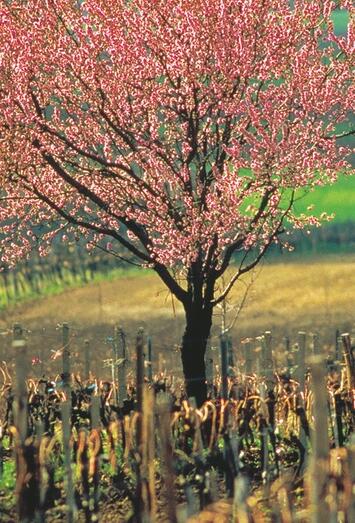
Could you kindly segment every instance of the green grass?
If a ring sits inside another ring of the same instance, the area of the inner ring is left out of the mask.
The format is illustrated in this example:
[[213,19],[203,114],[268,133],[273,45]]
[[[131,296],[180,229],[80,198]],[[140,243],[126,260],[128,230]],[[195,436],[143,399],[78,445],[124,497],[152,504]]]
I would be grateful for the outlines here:
[[[338,179],[335,183],[317,187],[311,190],[307,189],[301,189],[297,190],[296,197],[293,208],[295,215],[300,216],[301,214],[312,215],[319,217],[324,213],[334,216],[332,223],[342,223],[355,221],[355,176],[345,175],[339,175]],[[260,198],[250,197],[243,203],[242,209],[246,210],[249,204],[258,205]],[[291,192],[289,190],[285,195],[285,202],[288,203]]]
[[349,12],[346,10],[341,10],[337,9],[339,10],[334,11],[332,15],[333,24],[334,24],[335,33],[338,35],[342,35],[346,33],[350,18]]
[[[355,176],[341,176],[335,184],[318,187],[312,191],[306,193],[300,191],[295,206],[296,214],[312,214],[319,217],[324,212],[330,215],[334,213],[334,218],[333,223],[342,223],[355,221]],[[54,296],[59,294],[66,290],[84,286],[85,282],[81,279],[75,279],[72,275],[68,274],[64,283],[58,280],[54,281],[48,277],[44,280],[39,293],[34,292],[24,279],[22,286],[23,290],[20,295],[16,297],[14,293],[10,291],[10,296],[7,297],[4,290],[0,284],[0,310],[19,303],[28,302],[34,300],[40,296]],[[127,266],[114,269],[107,273],[97,273],[94,278],[90,283],[98,283],[102,281],[111,281],[122,278],[133,278],[146,275],[146,271],[136,268]],[[325,246],[327,253],[329,247]],[[339,245],[335,248],[339,251]]]
[[[297,201],[294,207],[297,214],[305,213],[306,214],[312,214],[319,217],[324,212],[330,214],[335,213],[334,222],[338,223],[342,223],[350,221],[355,221],[355,176],[339,176],[338,180],[335,184],[318,187],[314,190],[304,194],[300,193]],[[310,205],[314,205],[313,210],[307,210]]]
[[3,466],[2,473],[0,473],[0,521],[11,521],[8,519],[2,519],[6,513],[12,510],[15,505],[16,499],[14,495],[14,491],[16,483],[16,465],[14,459],[8,459],[3,462]]
[[9,489],[10,490],[14,489],[16,481],[15,468],[15,463],[13,459],[4,461],[3,466],[3,472],[0,478],[0,491]]
[[9,289],[10,295],[6,295],[5,290],[0,283],[0,310],[9,308],[9,306],[34,300],[40,296],[55,296],[68,289],[73,289],[82,287],[89,283],[99,283],[103,281],[113,281],[120,278],[135,278],[142,275],[146,272],[138,268],[130,266],[126,266],[113,269],[105,273],[96,273],[93,278],[86,282],[81,278],[76,278],[68,272],[65,282],[58,279],[54,281],[49,277],[45,277],[41,285],[40,292],[35,292],[24,278],[22,278],[22,290],[17,296],[12,288]]

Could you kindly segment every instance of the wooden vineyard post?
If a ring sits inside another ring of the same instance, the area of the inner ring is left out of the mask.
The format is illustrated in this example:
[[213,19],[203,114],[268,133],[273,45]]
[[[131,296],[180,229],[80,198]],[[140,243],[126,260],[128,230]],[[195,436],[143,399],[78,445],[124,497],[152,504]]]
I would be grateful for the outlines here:
[[12,345],[14,350],[15,356],[16,382],[16,389],[14,411],[15,424],[18,434],[20,445],[24,445],[27,436],[28,426],[27,401],[27,388],[26,383],[28,368],[29,367],[27,354],[26,343],[23,337],[23,331],[21,325],[16,322],[13,327],[13,341]]
[[268,389],[273,386],[273,368],[272,345],[272,335],[270,331],[265,331],[263,338],[262,349],[262,358],[263,372],[264,372]]
[[[306,368],[305,364],[306,342],[306,333],[301,330],[298,334],[298,350],[296,353],[296,368],[295,377],[299,384],[299,393],[297,397],[297,410],[299,418],[299,439],[301,444],[303,448],[304,458],[306,454],[307,442],[307,435],[305,429],[306,418],[304,397],[305,391],[305,376]],[[302,473],[304,469],[305,463],[305,459],[303,459],[301,468],[300,469],[300,473]]]
[[[189,411],[190,425],[194,428],[193,445],[192,453],[199,459],[202,459],[203,443],[200,423],[200,419],[196,413],[197,405],[195,397],[189,397],[188,400],[190,408]],[[184,490],[187,504],[185,513],[178,510],[178,521],[182,523],[186,521],[191,516],[197,513],[201,508],[201,498],[193,489],[191,485],[185,484]]]
[[291,375],[292,373],[292,369],[293,363],[291,355],[291,348],[290,339],[287,335],[284,339],[285,345],[285,361],[288,374]]
[[236,421],[233,415],[233,410],[232,403],[230,402],[224,404],[225,430],[223,440],[223,457],[225,465],[225,486],[228,497],[232,497],[234,493],[234,479],[239,473],[240,468],[239,453],[239,435]]
[[92,521],[98,521],[98,515],[100,491],[100,455],[102,451],[102,447],[100,431],[101,427],[101,396],[93,396],[91,399],[90,411],[91,423],[91,432],[89,438],[91,449],[90,465],[92,486],[92,498],[93,502],[92,504],[93,510]]
[[253,356],[255,360],[255,373],[259,378],[262,374],[262,348],[260,345],[260,337],[258,337],[254,346],[253,355]]
[[4,453],[3,442],[3,438],[0,438],[0,481],[1,481],[3,476],[4,470]]
[[161,376],[164,370],[164,360],[162,352],[159,352],[158,355],[158,373],[159,377]]
[[155,479],[155,444],[154,421],[154,393],[152,389],[149,389],[147,384],[143,386],[142,424],[142,436],[140,448],[141,457],[140,476],[140,480],[141,484],[139,489],[141,497],[141,514],[143,517],[142,521],[155,521],[157,508],[156,502]]
[[72,523],[75,521],[76,511],[74,492],[74,487],[72,471],[71,454],[71,401],[68,400],[61,403],[62,433],[63,449],[64,457],[65,479],[66,506],[67,514],[67,522]]
[[306,333],[301,330],[298,334],[298,350],[296,354],[296,373],[295,377],[299,384],[301,394],[305,393],[304,392],[305,380],[305,363],[306,341]]
[[[200,421],[196,413],[197,408],[196,397],[188,397],[190,407],[193,411],[192,417],[194,428],[195,433],[194,435],[193,452],[197,455],[201,456],[203,449],[203,442]],[[191,415],[191,409],[190,411],[190,417]]]
[[335,360],[337,364],[339,364],[341,359],[340,348],[340,342],[339,344],[340,337],[340,333],[339,329],[337,329],[335,335]]
[[151,336],[148,336],[147,341],[148,357],[147,361],[148,369],[147,373],[148,375],[148,379],[150,383],[153,381],[153,349]]
[[220,338],[220,346],[221,368],[221,382],[222,386],[221,395],[222,399],[227,400],[228,398],[228,346],[226,337],[223,333]]
[[235,362],[233,346],[232,338],[231,337],[227,335],[226,337],[227,349],[228,369],[228,376],[233,376],[234,374],[234,370]]
[[45,511],[46,497],[48,489],[49,477],[48,470],[46,467],[45,458],[43,450],[46,443],[47,439],[44,435],[44,424],[42,420],[37,422],[35,426],[36,442],[36,452],[37,470],[38,494],[35,519],[36,523],[45,523]]
[[265,487],[265,494],[267,495],[269,484],[270,479],[269,475],[269,439],[268,416],[267,408],[266,404],[267,394],[267,386],[265,382],[260,382],[260,397],[261,401],[260,412],[260,425],[261,447],[262,474],[263,483]]
[[165,497],[167,509],[167,521],[173,523],[177,523],[175,492],[175,475],[173,457],[173,448],[171,438],[170,413],[170,406],[169,401],[166,395],[160,395],[159,400],[156,405],[157,422],[160,447],[160,453],[162,461],[163,476],[164,480],[162,484],[164,497]]
[[205,359],[206,369],[206,376],[207,386],[209,391],[212,398],[214,397],[214,388],[213,384],[214,376],[214,369],[213,352],[210,339],[209,337],[207,344]]
[[281,484],[279,484],[279,488],[277,490],[277,499],[274,505],[273,512],[274,520],[283,523],[293,523],[295,520],[293,508],[293,501],[291,495],[292,478],[286,473],[279,480]]
[[234,479],[234,487],[233,510],[233,514],[232,521],[240,523],[249,523],[249,519],[248,510],[247,500],[249,492],[249,487],[247,479],[243,476],[239,476]]
[[308,483],[310,502],[310,523],[327,523],[329,520],[329,513],[328,506],[324,497],[328,474],[329,439],[328,436],[328,396],[326,386],[326,372],[324,362],[321,356],[313,356],[310,361],[312,381],[314,429],[312,433],[312,455],[310,461],[308,473]]
[[63,323],[62,328],[63,351],[62,352],[62,373],[63,389],[67,400],[70,400],[71,396],[71,385],[70,381],[71,377],[70,372],[70,355],[69,332],[69,327],[68,323]]
[[126,370],[127,358],[126,339],[124,331],[121,327],[117,327],[116,330],[117,343],[119,364],[118,367],[118,402],[120,407],[122,407],[127,395],[126,390]]
[[40,376],[41,378],[44,377],[45,373],[45,364],[44,360],[45,358],[45,354],[43,342],[41,342],[40,350],[40,354],[39,359],[40,357],[39,367],[40,371]]
[[275,386],[274,367],[272,347],[272,335],[270,331],[265,331],[262,341],[262,357],[263,373],[265,377],[265,381],[260,384],[261,389],[260,393],[262,401],[261,410],[262,415],[261,420],[262,427],[261,429],[263,465],[263,478],[266,490],[269,488],[270,475],[269,452],[269,443],[270,441],[274,450],[275,461],[275,465],[278,471],[278,460],[276,451],[275,428]]
[[112,385],[113,389],[112,400],[113,405],[118,406],[118,387],[117,383],[118,375],[118,367],[119,363],[118,356],[118,334],[116,326],[114,329],[114,335],[112,339],[112,348],[111,371],[111,377]]
[[91,355],[90,344],[89,340],[86,339],[84,342],[84,376],[86,380],[89,380],[90,376],[90,363]]
[[[115,357],[113,357],[109,360],[109,364],[111,371],[112,394],[111,399],[112,397],[112,404],[117,407],[117,395],[116,376],[116,372]],[[113,356],[114,356],[114,350],[113,352]]]
[[206,472],[206,486],[204,492],[204,494],[206,489],[207,491],[207,495],[208,495],[211,502],[212,503],[216,502],[218,499],[218,492],[217,477],[217,473],[215,469],[211,469],[210,471]]
[[[144,332],[143,328],[140,328],[137,333],[136,342],[136,393],[138,417],[136,424],[136,446],[140,455],[140,461],[142,458],[143,432],[142,414],[143,410],[144,371]],[[135,500],[136,506],[135,511],[139,521],[145,521],[146,519],[144,515],[145,506],[143,500],[143,488],[141,474],[141,465],[137,464],[137,475]]]
[[32,520],[35,508],[38,491],[33,491],[33,477],[29,476],[29,482],[25,479],[29,472],[26,442],[28,431],[28,418],[27,403],[28,405],[26,378],[27,380],[28,365],[26,343],[23,337],[23,332],[20,324],[15,324],[13,328],[13,338],[12,347],[15,353],[15,363],[16,375],[15,388],[14,411],[14,422],[17,433],[17,440],[15,445],[16,467],[16,498],[18,521],[21,523],[26,523]]
[[137,401],[137,410],[142,413],[143,399],[144,372],[144,329],[140,328],[138,331],[136,341],[136,379]]
[[[352,486],[354,492],[355,478],[355,434],[353,434],[351,438],[350,443],[348,450],[349,462],[349,467],[350,483]],[[351,495],[349,501],[349,505],[346,512],[347,517],[346,521],[351,522],[355,521],[355,495]]]
[[314,356],[316,356],[320,354],[320,343],[318,334],[312,334],[312,352]]
[[354,359],[352,353],[351,340],[349,332],[342,334],[342,338],[344,354],[346,369],[347,382],[348,390],[351,391],[355,388],[355,376]]
[[78,434],[76,455],[77,469],[77,479],[79,479],[80,485],[79,490],[81,499],[80,502],[80,508],[83,509],[85,516],[84,523],[89,523],[94,519],[91,517],[90,494],[90,467],[89,444],[89,438],[86,429],[79,429]]
[[14,323],[13,326],[13,341],[18,340],[22,340],[23,338],[23,331],[22,327],[20,323]]
[[244,342],[244,362],[245,360],[244,369],[244,373],[249,376],[252,372],[252,344],[250,340],[248,340]]
[[91,425],[91,429],[99,429],[101,425],[101,418],[100,414],[101,406],[101,397],[99,396],[92,396],[91,398],[90,413]]

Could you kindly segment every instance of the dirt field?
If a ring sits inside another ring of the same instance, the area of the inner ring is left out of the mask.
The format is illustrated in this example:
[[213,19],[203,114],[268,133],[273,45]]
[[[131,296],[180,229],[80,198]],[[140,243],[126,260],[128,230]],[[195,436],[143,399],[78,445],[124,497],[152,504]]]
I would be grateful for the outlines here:
[[[67,320],[72,327],[72,342],[80,359],[84,339],[88,337],[93,348],[93,357],[103,357],[111,353],[107,337],[112,335],[113,324],[121,324],[127,332],[129,343],[133,342],[136,329],[141,325],[151,334],[156,352],[171,348],[174,344],[178,344],[183,330],[183,316],[181,308],[166,290],[155,275],[149,272],[139,277],[128,277],[67,291],[60,295],[41,299],[2,312],[0,318],[0,329],[4,332],[0,339],[0,349],[4,357],[10,348],[10,329],[13,322],[18,321],[31,331],[28,337],[32,350],[44,345],[44,354],[50,355],[60,344],[60,332],[55,326]],[[336,328],[343,332],[355,328],[355,255],[345,258],[326,258],[316,261],[265,264],[257,269],[245,303],[233,330],[233,337],[237,345],[242,337],[259,335],[265,330],[271,330],[277,343],[285,336],[293,336],[300,330],[319,333],[322,344],[333,344]],[[243,283],[239,283],[234,290],[229,305],[238,305],[244,294],[245,285],[250,279],[249,275]],[[214,327],[214,340],[216,343],[221,319],[217,309]]]

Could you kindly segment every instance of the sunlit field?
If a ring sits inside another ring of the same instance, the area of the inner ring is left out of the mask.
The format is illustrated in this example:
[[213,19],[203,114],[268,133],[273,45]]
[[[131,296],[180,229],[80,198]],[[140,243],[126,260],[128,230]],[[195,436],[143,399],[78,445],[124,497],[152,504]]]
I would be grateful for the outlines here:
[[333,215],[333,220],[336,224],[355,220],[355,177],[351,176],[340,176],[337,182],[333,185],[328,185],[318,188],[305,194],[300,193],[299,198],[295,204],[296,213],[311,213],[319,217],[324,211],[329,215]]
[[[317,260],[309,259],[303,262],[291,262],[265,263],[236,286],[229,299],[227,321],[232,320],[248,286],[246,298],[233,329],[233,337],[237,339],[247,336],[255,336],[267,329],[272,330],[276,338],[292,334],[300,330],[319,331],[324,343],[331,343],[335,329],[350,330],[354,322],[353,291],[355,284],[355,256],[344,257],[326,256]],[[67,321],[86,335],[92,334],[94,344],[98,337],[97,332],[103,332],[118,322],[133,334],[138,326],[143,326],[153,335],[153,341],[160,349],[180,342],[183,325],[183,313],[179,304],[164,288],[157,277],[150,271],[139,275],[135,271],[112,281],[102,281],[66,291],[59,295],[35,300],[1,312],[1,326],[5,329],[15,321],[19,321],[30,328],[44,327],[57,322]],[[218,309],[214,321],[214,335],[218,335],[221,319]]]
[[349,111],[354,99],[351,87],[353,35],[348,2],[243,2],[239,1],[165,2],[82,0],[75,2],[28,2],[13,0],[1,3],[0,137],[0,523],[96,523],[354,523],[354,490],[355,310],[355,195],[353,118]]

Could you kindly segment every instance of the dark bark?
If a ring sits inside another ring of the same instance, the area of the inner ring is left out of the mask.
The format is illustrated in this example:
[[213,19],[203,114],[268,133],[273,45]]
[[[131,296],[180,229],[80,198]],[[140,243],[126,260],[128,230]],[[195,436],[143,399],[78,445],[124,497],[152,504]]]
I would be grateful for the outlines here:
[[201,406],[207,398],[207,390],[205,368],[205,355],[207,343],[211,328],[212,322],[212,307],[206,308],[185,307],[186,322],[186,326],[182,342],[182,348],[181,352],[187,397],[195,397],[198,406]]

